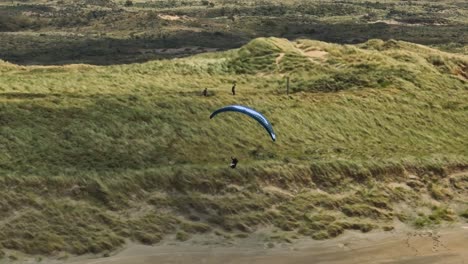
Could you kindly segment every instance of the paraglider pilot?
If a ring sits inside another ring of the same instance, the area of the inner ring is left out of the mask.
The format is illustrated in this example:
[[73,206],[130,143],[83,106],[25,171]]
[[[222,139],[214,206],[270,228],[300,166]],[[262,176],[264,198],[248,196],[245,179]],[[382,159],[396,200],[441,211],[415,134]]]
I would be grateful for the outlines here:
[[232,163],[231,161],[230,167],[234,169],[234,167],[235,169],[238,162],[238,159],[234,157],[231,157]]
[[204,95],[202,96],[207,96],[208,92],[207,93],[207,88],[204,89],[202,94]]

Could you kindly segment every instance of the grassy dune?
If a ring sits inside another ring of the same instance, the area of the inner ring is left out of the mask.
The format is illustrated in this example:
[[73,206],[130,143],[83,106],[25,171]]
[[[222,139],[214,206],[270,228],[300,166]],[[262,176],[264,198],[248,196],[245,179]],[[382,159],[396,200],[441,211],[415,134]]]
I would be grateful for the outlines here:
[[[228,240],[246,236],[264,226],[274,228],[268,239],[285,242],[304,235],[318,240],[336,236],[348,229],[367,231],[377,228],[391,230],[396,219],[420,227],[463,220],[467,211],[468,123],[468,58],[405,42],[372,40],[358,45],[339,45],[307,40],[290,41],[273,38],[259,38],[237,50],[203,54],[181,59],[105,67],[84,65],[52,66],[19,66],[0,61],[0,232],[0,252],[14,250],[31,254],[75,254],[107,252],[124,244],[126,238],[150,244],[156,243],[169,233],[184,241],[195,233],[213,233]],[[229,104],[244,104],[263,112],[273,124],[278,140],[273,143],[263,129],[249,118],[234,114],[223,114],[210,121],[209,114],[216,108]],[[232,154],[240,158],[239,169],[231,170],[227,165]],[[285,95],[285,76],[291,77],[291,95]],[[237,96],[230,95],[230,85],[237,80]],[[208,88],[209,97],[200,96],[203,88]]]

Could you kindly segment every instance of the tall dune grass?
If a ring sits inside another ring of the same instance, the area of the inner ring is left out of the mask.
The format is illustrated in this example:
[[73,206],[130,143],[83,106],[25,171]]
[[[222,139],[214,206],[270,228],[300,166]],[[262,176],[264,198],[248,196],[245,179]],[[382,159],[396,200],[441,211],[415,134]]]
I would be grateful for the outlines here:
[[[220,228],[230,232],[251,232],[259,225],[272,225],[286,232],[295,232],[318,239],[339,235],[344,229],[366,230],[387,225],[393,217],[405,218],[390,207],[390,198],[398,195],[416,203],[418,199],[406,192],[388,187],[385,182],[407,180],[409,174],[428,175],[438,184],[444,184],[450,172],[468,168],[468,109],[467,58],[404,42],[373,40],[357,46],[343,46],[305,40],[294,42],[262,37],[237,50],[205,54],[187,58],[127,65],[101,67],[84,65],[20,67],[0,61],[0,179],[1,183],[0,247],[38,254],[65,251],[76,254],[112,250],[123,244],[128,237],[144,243],[157,243],[168,233],[184,233],[208,232]],[[229,104],[246,104],[265,114],[271,121],[278,137],[277,142],[272,142],[261,127],[249,118],[236,114],[223,114],[210,121],[209,116],[214,109]],[[377,184],[383,191],[376,196],[384,202],[373,204],[362,191],[370,184]],[[321,226],[314,225],[316,215],[303,216],[304,209],[309,213],[325,212],[329,217],[320,217]],[[232,171],[227,165],[233,155],[240,159],[239,168]],[[292,95],[285,95],[285,76],[291,77]],[[326,52],[322,59],[308,56],[310,49]],[[237,81],[237,96],[230,95],[230,86]],[[338,193],[349,193],[354,199],[344,200]],[[329,192],[329,196],[318,196],[316,188]],[[200,96],[203,88],[208,88],[209,97]],[[279,54],[286,54],[278,61]]]

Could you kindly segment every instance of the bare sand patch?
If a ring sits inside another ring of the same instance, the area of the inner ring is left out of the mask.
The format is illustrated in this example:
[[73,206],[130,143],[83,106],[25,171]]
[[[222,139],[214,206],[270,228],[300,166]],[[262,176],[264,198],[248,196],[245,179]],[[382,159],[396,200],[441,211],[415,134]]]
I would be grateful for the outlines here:
[[413,26],[421,26],[429,24],[435,26],[443,26],[446,24],[440,23],[408,23],[395,20],[391,19],[387,20],[379,20],[368,22],[368,24],[385,23],[383,24],[392,25],[396,25]]
[[328,52],[319,50],[311,50],[309,51],[305,51],[304,54],[309,57],[314,58],[322,58],[328,54]]
[[172,21],[174,21],[182,19],[183,18],[177,15],[169,15],[159,14],[158,16],[162,19]]
[[282,59],[285,55],[285,53],[280,53],[276,59],[275,61],[277,66],[281,61]]
[[406,24],[401,22],[391,19],[387,20],[378,20],[370,22],[367,23],[371,24],[382,23],[389,25],[401,25]]
[[159,14],[158,17],[164,20],[170,21],[187,20],[191,20],[190,17],[189,17],[185,15],[180,16],[178,15],[160,14]]

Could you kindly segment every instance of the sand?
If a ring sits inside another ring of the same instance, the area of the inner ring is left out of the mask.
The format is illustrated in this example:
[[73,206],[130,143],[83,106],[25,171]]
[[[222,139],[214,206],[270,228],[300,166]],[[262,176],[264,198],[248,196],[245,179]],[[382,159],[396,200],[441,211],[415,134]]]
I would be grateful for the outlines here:
[[[188,242],[172,243],[154,246],[148,246],[132,244],[125,249],[113,256],[106,258],[81,260],[77,261],[69,260],[68,263],[81,264],[150,264],[154,263],[163,264],[183,264],[187,263],[196,264],[278,264],[282,263],[305,264],[311,263],[338,264],[376,264],[380,263],[393,264],[461,264],[468,263],[468,224],[448,229],[437,231],[432,230],[420,231],[405,230],[364,234],[359,232],[347,232],[339,237],[334,239],[323,241],[316,241],[309,239],[303,239],[291,244],[277,244],[274,248],[269,248],[266,243],[253,239],[247,239],[232,245],[203,245],[203,238],[198,238]],[[204,243],[209,243],[209,239],[205,239]]]

